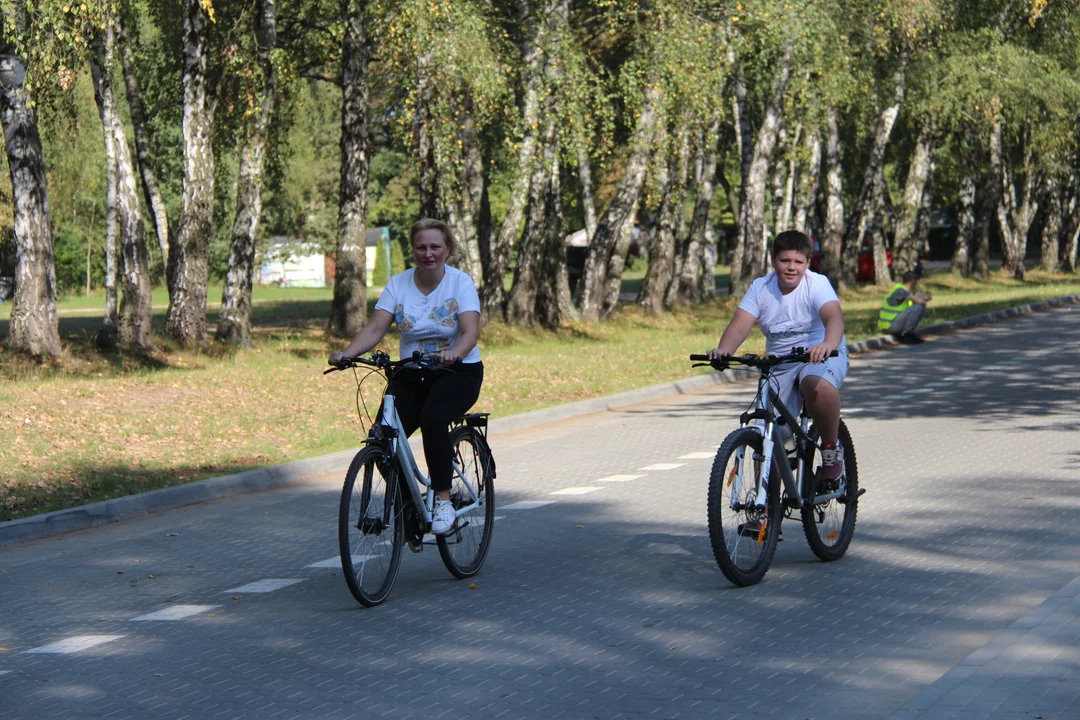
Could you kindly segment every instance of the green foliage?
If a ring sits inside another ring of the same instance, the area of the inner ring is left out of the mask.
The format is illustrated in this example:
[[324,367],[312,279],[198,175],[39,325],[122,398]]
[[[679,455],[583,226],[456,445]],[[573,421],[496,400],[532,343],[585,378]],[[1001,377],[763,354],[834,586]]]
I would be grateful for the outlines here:
[[[376,247],[376,257],[373,275],[369,280],[369,286],[385,286],[391,275],[401,272],[405,269],[405,260],[403,254],[403,246],[401,242],[393,242],[385,243],[380,240]],[[386,255],[387,247],[390,247],[390,272],[387,271],[387,259]]]

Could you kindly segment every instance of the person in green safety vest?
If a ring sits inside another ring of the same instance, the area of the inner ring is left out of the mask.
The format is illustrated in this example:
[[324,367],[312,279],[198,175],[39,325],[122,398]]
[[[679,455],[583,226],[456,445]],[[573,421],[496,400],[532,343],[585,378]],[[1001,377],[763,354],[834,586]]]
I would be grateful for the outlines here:
[[916,292],[919,276],[915,271],[907,271],[903,275],[900,282],[891,288],[883,302],[879,315],[878,328],[889,333],[899,342],[906,344],[917,344],[925,341],[914,332],[924,314],[930,295]]

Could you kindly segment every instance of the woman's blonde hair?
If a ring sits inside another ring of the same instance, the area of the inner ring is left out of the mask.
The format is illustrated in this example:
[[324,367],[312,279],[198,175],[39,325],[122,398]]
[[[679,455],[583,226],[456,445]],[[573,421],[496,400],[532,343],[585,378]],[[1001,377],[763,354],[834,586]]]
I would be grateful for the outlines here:
[[412,246],[416,235],[422,231],[434,229],[440,231],[444,237],[448,252],[448,256],[452,256],[455,252],[456,248],[456,241],[449,226],[443,221],[431,218],[422,218],[413,224],[409,232],[409,236],[410,246]]

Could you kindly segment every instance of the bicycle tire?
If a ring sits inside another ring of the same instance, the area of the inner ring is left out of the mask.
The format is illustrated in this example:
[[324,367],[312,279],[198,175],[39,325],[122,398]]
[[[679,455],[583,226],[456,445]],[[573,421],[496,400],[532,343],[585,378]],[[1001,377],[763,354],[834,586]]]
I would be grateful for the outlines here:
[[[752,460],[755,454],[760,457],[763,445],[761,434],[755,428],[744,427],[730,433],[717,451],[711,471],[707,505],[709,534],[714,556],[725,577],[736,586],[747,586],[759,583],[766,573],[776,552],[783,510],[781,506],[779,489],[782,481],[775,473],[771,473],[767,494],[767,501],[764,514],[755,506],[754,501],[760,481],[761,461]],[[755,536],[744,533],[744,527],[759,519],[764,519],[764,530]],[[744,467],[742,475],[737,476],[739,450],[751,459]]]
[[339,548],[343,572],[350,591],[355,599],[367,608],[382,603],[390,593],[399,572],[403,541],[403,528],[399,473],[396,460],[385,462],[382,448],[371,446],[363,449],[354,457],[347,473],[340,500],[338,530]]
[[[847,425],[841,419],[839,429],[839,439],[844,449],[845,474],[844,479],[844,496],[818,505],[805,505],[800,512],[805,536],[812,551],[819,559],[829,562],[843,558],[853,538],[857,518],[858,504],[858,470],[854,446]],[[816,450],[810,462],[811,469],[817,463],[819,456]],[[811,426],[810,434],[812,438],[817,439],[816,429]]]
[[[481,505],[466,514],[458,517],[454,527],[449,533],[436,537],[440,555],[447,569],[457,578],[464,579],[475,575],[481,568],[489,552],[494,526],[495,504],[490,450],[482,435],[467,426],[461,426],[454,429],[451,435],[454,463],[463,472],[469,483],[477,492]],[[451,500],[456,510],[471,502],[471,495],[466,489],[461,478],[455,469],[451,490]]]

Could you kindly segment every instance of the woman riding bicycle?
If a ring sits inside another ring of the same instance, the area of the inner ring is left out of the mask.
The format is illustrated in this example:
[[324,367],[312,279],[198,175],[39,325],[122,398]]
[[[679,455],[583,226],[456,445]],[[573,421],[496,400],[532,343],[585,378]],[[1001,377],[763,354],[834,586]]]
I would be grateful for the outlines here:
[[468,411],[479,397],[484,371],[477,345],[480,322],[480,303],[474,283],[468,274],[446,264],[446,260],[455,250],[455,241],[449,227],[442,221],[424,218],[415,223],[409,231],[415,266],[390,278],[368,322],[343,351],[330,353],[329,364],[337,365],[344,359],[363,355],[378,345],[395,321],[399,329],[401,358],[408,358],[416,351],[428,355],[436,355],[444,366],[456,365],[454,372],[437,369],[405,369],[393,376],[388,391],[394,395],[396,408],[407,434],[411,435],[418,428],[422,430],[424,450],[435,498],[431,531],[439,536],[453,529],[455,512],[450,500],[452,473],[452,450],[449,428],[450,421]]
[[[794,413],[799,413],[800,392],[809,413],[820,433],[822,444],[821,480],[830,482],[844,475],[843,449],[837,441],[841,406],[839,390],[847,373],[849,364],[844,333],[844,319],[838,298],[827,278],[808,269],[811,246],[810,239],[801,232],[787,231],[777,235],[773,242],[772,252],[774,272],[753,282],[721,337],[718,346],[708,352],[709,359],[722,359],[733,356],[758,321],[766,340],[766,353],[778,356],[790,354],[796,347],[809,348],[811,362],[782,365],[773,374],[773,389],[784,404]],[[835,350],[840,351],[837,357],[828,357]]]

